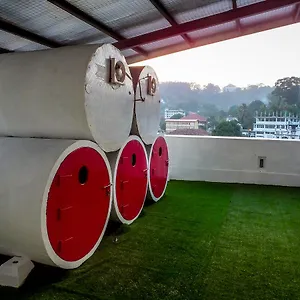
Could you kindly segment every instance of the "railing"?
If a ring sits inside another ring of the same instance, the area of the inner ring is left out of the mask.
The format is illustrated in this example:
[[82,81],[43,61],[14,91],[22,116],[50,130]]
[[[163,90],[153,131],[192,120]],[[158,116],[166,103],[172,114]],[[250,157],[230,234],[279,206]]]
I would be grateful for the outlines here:
[[170,179],[183,180],[241,183],[289,186],[300,186],[300,140],[282,140],[218,137],[178,136],[167,135],[166,138],[169,148],[170,158]]

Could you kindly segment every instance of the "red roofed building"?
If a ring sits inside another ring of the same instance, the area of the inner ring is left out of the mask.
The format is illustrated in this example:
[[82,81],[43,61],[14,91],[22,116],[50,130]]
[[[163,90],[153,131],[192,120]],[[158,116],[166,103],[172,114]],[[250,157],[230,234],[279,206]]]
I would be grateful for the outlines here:
[[194,129],[205,128],[207,123],[207,119],[206,118],[195,113],[191,113],[186,116],[181,118],[182,119],[167,119],[166,122],[166,133],[170,133],[175,130],[180,129]]
[[184,135],[201,136],[206,136],[210,134],[205,130],[201,128],[198,129],[177,129],[169,133],[171,135]]

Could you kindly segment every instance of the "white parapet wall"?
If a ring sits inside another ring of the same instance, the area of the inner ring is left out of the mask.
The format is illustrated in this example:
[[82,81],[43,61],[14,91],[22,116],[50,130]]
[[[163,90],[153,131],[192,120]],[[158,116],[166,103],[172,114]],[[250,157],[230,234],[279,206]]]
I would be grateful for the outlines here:
[[170,162],[170,179],[178,180],[220,182],[233,183],[240,183],[287,186],[300,186],[300,141],[294,140],[280,140],[227,137],[177,136],[167,135],[166,138],[169,148]]

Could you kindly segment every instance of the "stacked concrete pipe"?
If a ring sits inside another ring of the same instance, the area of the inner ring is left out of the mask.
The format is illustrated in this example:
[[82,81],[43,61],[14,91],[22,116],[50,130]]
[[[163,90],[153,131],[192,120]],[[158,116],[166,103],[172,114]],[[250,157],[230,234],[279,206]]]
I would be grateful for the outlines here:
[[0,179],[0,254],[11,255],[23,255],[34,261],[67,269],[77,268],[94,253],[102,238],[110,215],[113,189],[111,171],[105,152],[114,152],[121,148],[129,136],[132,122],[134,102],[132,84],[129,67],[120,51],[110,44],[100,45],[76,46],[25,53],[4,54],[0,56],[0,137],[0,154],[1,158],[0,169],[3,175]]
[[46,139],[14,138],[0,138],[0,167],[1,171],[0,184],[0,253],[6,255],[21,255],[43,264],[69,269],[78,267],[92,255],[98,246],[103,236],[109,217],[111,206],[111,173],[107,159],[104,153],[95,143],[88,141],[81,141]]
[[153,144],[149,146],[146,146],[148,157],[149,164],[148,165],[148,189],[147,198],[155,202],[159,201],[164,195],[166,190],[168,181],[169,173],[169,159],[168,146],[164,137],[160,134],[155,140]]
[[147,175],[147,171],[148,161],[145,147],[140,138],[136,136],[130,136],[119,151],[113,152],[107,154],[112,170],[113,184],[113,198],[111,218],[115,221],[129,225],[137,219],[143,208],[147,192],[147,186],[148,182]]
[[11,255],[23,255],[37,262],[62,268],[69,269],[78,267],[92,255],[102,239],[110,214],[112,219],[125,224],[130,224],[137,219],[142,210],[147,193],[155,202],[161,198],[166,188],[168,153],[163,137],[157,137],[159,124],[160,102],[158,79],[153,69],[149,67],[134,68],[130,70],[122,54],[113,45],[99,45],[63,47],[58,49],[23,53],[4,54],[0,56],[0,156],[0,168],[2,175],[0,179],[0,254]]
[[159,90],[159,83],[157,75],[153,68],[146,66],[138,66],[136,67],[131,67],[130,70],[132,75],[133,87],[135,98],[133,119],[131,132],[141,137],[146,147],[148,159],[148,189],[147,198],[156,202],[163,197],[167,186],[169,167],[169,159],[167,143],[162,135],[158,135],[160,118],[160,104],[161,100]]
[[139,136],[146,145],[151,145],[155,140],[159,129],[160,117],[160,102],[161,102],[159,90],[159,84],[157,75],[153,68],[149,66],[138,66],[134,67],[130,67],[132,78],[134,94],[134,112],[132,122],[131,134]]
[[132,83],[129,68],[121,52],[113,46],[108,44],[100,46],[96,45],[74,46],[48,50],[23,53],[4,54],[0,55],[0,135],[5,136],[80,139],[95,141],[104,151],[108,152],[120,149],[130,133],[134,107]]

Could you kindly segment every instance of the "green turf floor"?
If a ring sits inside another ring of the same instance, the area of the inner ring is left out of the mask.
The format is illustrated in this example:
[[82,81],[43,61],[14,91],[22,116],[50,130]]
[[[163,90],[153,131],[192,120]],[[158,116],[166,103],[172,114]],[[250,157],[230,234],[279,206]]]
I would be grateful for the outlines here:
[[170,182],[165,198],[158,203],[146,207],[141,217],[129,227],[124,226],[117,229],[112,226],[94,256],[79,269],[71,271],[64,271],[42,266],[38,266],[30,276],[24,286],[18,290],[0,288],[0,299],[41,299],[45,300],[112,299],[267,299],[300,299],[300,189],[289,188],[190,182]]

